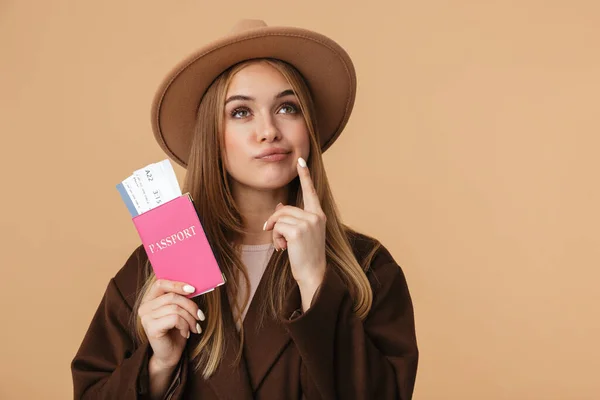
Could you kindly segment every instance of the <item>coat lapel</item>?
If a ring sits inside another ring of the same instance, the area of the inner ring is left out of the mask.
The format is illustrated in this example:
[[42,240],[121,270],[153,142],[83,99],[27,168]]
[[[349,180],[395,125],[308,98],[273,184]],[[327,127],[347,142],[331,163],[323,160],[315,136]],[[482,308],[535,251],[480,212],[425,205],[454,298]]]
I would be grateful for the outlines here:
[[253,395],[249,380],[245,361],[243,356],[239,363],[235,365],[235,361],[240,342],[233,320],[231,309],[229,303],[226,299],[227,297],[223,290],[222,295],[223,307],[222,306],[224,322],[226,326],[226,332],[228,332],[227,343],[222,360],[218,368],[215,372],[207,381],[217,395],[218,399],[245,400],[253,400]]
[[272,317],[268,311],[261,319],[262,312],[261,308],[265,301],[267,292],[266,285],[266,279],[261,279],[260,283],[252,300],[243,323],[244,333],[244,352],[250,383],[254,391],[258,389],[264,378],[290,342],[291,338],[286,330],[280,322]]
[[226,295],[223,290],[223,314],[226,331],[229,332],[228,343],[220,366],[207,382],[212,388],[220,399],[253,400],[253,392],[257,391],[265,377],[291,341],[291,338],[281,322],[274,318],[268,313],[261,318],[261,307],[266,298],[266,279],[261,279],[258,287],[252,299],[243,323],[244,333],[244,348],[242,358],[237,366],[233,366],[240,342],[239,335],[236,329],[232,311]]

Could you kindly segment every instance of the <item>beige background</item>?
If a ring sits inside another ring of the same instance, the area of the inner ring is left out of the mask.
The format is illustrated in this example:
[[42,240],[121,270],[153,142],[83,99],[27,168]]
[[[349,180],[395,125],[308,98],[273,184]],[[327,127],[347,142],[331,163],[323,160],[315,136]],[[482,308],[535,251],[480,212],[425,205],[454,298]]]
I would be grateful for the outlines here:
[[115,274],[139,240],[114,186],[136,168],[165,158],[151,137],[148,108],[157,83],[173,64],[201,44],[227,31],[241,17],[263,18],[270,24],[296,25],[320,31],[341,43],[354,58],[360,83],[356,108],[344,135],[325,156],[329,177],[346,222],[382,240],[405,270],[414,299],[421,359],[414,399],[600,399],[600,293],[598,289],[600,252],[599,123],[600,7],[596,1],[491,1],[349,2],[323,0],[251,2],[152,1],[0,0],[0,129],[2,133],[1,262],[0,399],[65,399],[73,397],[69,365],[110,277]]

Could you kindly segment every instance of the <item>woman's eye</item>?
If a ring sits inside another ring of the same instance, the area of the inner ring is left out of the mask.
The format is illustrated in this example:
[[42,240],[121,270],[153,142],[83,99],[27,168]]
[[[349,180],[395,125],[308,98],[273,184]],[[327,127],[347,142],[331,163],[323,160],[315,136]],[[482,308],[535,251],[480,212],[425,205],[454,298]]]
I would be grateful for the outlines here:
[[283,105],[282,106],[279,111],[283,111],[284,114],[290,114],[295,113],[297,112],[297,108],[294,104],[288,103],[287,103]]
[[231,116],[235,118],[244,118],[248,116],[249,114],[249,110],[245,108],[236,108],[231,112]]

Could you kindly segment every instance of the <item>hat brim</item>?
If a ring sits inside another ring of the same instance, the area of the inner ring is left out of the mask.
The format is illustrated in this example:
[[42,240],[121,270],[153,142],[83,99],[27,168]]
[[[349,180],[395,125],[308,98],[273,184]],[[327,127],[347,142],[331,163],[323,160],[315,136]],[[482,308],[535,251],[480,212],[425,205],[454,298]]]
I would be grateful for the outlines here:
[[322,151],[327,150],[339,136],[348,121],[354,105],[356,90],[356,77],[353,63],[344,49],[331,39],[318,33],[300,28],[284,27],[263,27],[228,36],[198,50],[176,65],[160,84],[153,101],[151,115],[153,132],[161,148],[178,164],[186,168],[200,102],[209,86],[223,71],[236,64],[245,60],[261,58],[275,58],[293,65],[302,75],[306,81],[315,103],[317,121]]

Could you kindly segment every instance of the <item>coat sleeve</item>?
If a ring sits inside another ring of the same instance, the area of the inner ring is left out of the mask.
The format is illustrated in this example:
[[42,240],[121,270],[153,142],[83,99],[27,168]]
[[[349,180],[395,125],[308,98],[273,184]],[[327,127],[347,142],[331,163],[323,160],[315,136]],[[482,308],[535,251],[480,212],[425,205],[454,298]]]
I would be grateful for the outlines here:
[[[133,304],[137,291],[139,255],[139,249],[131,255],[123,269],[109,282],[102,299],[94,315],[83,340],[71,364],[74,392],[74,399],[122,399],[126,400],[149,399],[148,361],[151,354],[151,347],[147,342],[137,346],[133,339],[131,321]],[[172,385],[167,392],[171,399],[180,398],[186,374],[187,363],[182,361],[175,373]]]
[[300,297],[298,288],[288,296],[283,316],[288,315],[284,323],[301,356],[302,362],[301,385],[306,398],[337,399],[411,399],[416,377],[418,354],[412,301],[402,269],[393,259],[389,252],[382,247],[367,274],[373,290],[373,305],[367,317],[363,322],[353,312],[353,302],[341,277],[329,267],[322,283],[306,313],[296,316]]

